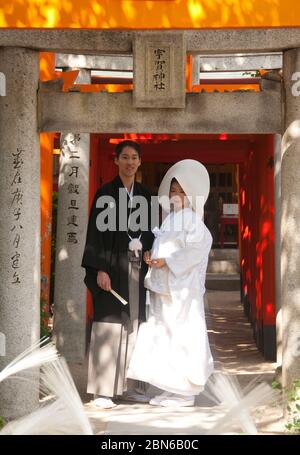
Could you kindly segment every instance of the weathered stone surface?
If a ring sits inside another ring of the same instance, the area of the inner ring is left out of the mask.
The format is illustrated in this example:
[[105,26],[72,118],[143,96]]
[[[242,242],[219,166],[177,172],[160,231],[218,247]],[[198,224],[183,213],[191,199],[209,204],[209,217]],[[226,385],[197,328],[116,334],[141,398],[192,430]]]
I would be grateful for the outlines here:
[[264,28],[254,29],[250,28],[236,29],[218,29],[190,30],[186,31],[187,43],[187,51],[193,53],[220,54],[229,52],[234,53],[247,52],[251,53],[260,52],[276,52],[295,47],[300,47],[300,27],[291,27],[289,28]]
[[[0,268],[1,272],[0,289],[0,332],[6,336],[6,356],[0,356],[0,370],[24,350],[39,339],[40,295],[40,150],[36,111],[37,107],[37,94],[39,74],[39,54],[31,50],[16,48],[0,49],[0,70],[6,77],[6,96],[0,97],[0,203],[1,211],[0,234]],[[1,415],[7,418],[15,418],[32,411],[38,404],[38,372],[32,370],[25,375],[32,381],[9,379],[0,384]]]
[[[135,31],[114,30],[60,29],[0,29],[0,46],[16,46],[29,48],[41,51],[61,52],[65,53],[97,55],[102,54],[132,54],[132,44]],[[300,47],[300,27],[295,27],[282,28],[240,29],[219,29],[185,30],[187,42],[187,51],[196,54],[202,53],[209,54],[252,52],[273,52],[282,51],[286,49]],[[147,30],[147,34],[157,34],[157,30],[151,31]],[[167,29],[161,33],[168,33]]]
[[147,34],[147,32],[136,33],[133,48],[134,67],[133,78],[133,103],[136,108],[185,108],[185,77],[186,55],[185,36],[183,32],[177,32],[162,32],[155,34]]
[[111,54],[118,53],[132,53],[132,46],[133,32],[129,31],[111,30],[64,29],[0,29],[0,46],[15,46],[28,48],[41,51],[63,52],[66,53],[95,55],[103,53]]
[[285,111],[284,132],[282,140],[281,161],[281,295],[282,317],[282,352],[283,360],[282,369],[284,386],[290,386],[292,381],[300,378],[300,244],[299,231],[300,209],[300,168],[299,164],[300,150],[300,122],[299,118],[300,104],[298,76],[294,77],[295,73],[300,73],[300,49],[293,49],[285,52],[283,59],[283,70],[285,97]]
[[54,333],[58,349],[68,361],[75,362],[80,361],[84,358],[86,339],[86,288],[83,281],[84,277],[84,269],[80,267],[86,236],[88,215],[89,151],[89,134],[79,134],[67,133],[61,135],[61,147],[58,202],[56,249],[55,280],[54,307]]
[[199,67],[200,72],[212,71],[255,71],[258,69],[278,69],[282,67],[282,53],[262,54],[254,54],[244,53],[246,54],[232,55],[225,55],[219,56],[215,55],[211,56],[194,56],[200,58]]
[[104,55],[100,56],[94,55],[84,55],[70,54],[56,53],[56,68],[80,68],[98,70],[114,71],[118,71],[133,72],[133,60],[132,56],[110,55]]
[[[56,249],[54,308],[54,332],[58,349],[69,362],[81,362],[84,358],[86,346],[86,287],[83,281],[85,273],[81,266],[81,262],[85,243],[88,220],[89,194],[89,172],[90,138],[89,133],[62,133],[61,138],[61,146],[58,203]],[[77,83],[90,83],[90,70],[81,70],[77,78]]]
[[[263,92],[207,93],[186,94],[186,109],[135,109],[132,104],[132,93],[49,93],[39,92],[39,127],[41,131],[60,131],[112,133],[122,133],[126,132],[141,133],[148,131],[154,133],[221,133],[225,131],[229,133],[281,133],[281,92],[273,90]],[[219,106],[226,106],[226,111],[221,110]]]

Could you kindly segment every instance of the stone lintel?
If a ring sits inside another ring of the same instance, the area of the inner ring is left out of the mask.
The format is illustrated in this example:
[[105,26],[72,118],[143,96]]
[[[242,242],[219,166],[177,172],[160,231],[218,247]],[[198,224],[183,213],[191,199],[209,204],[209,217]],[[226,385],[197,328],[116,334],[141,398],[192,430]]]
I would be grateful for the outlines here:
[[[65,29],[0,29],[0,46],[26,47],[39,51],[46,51],[76,54],[98,55],[105,54],[131,54],[135,30],[127,31],[121,30]],[[284,27],[282,28],[267,28],[253,29],[249,28],[227,29],[183,30],[186,37],[187,47],[187,52],[198,54],[214,54],[250,52],[277,52],[300,47],[300,27]],[[146,30],[147,34],[157,34],[158,30]],[[170,30],[164,30],[159,33],[170,33]]]
[[[277,133],[281,133],[281,92],[277,90],[268,90],[260,92],[246,92],[202,93],[186,94],[186,109],[137,109],[133,107],[132,98],[132,92],[116,93],[79,93],[39,92],[39,131],[65,131],[99,133],[127,133],[131,132],[140,133],[146,132],[157,133],[200,133],[220,133],[225,131],[229,133]],[[225,106],[225,111],[220,109],[220,105]]]

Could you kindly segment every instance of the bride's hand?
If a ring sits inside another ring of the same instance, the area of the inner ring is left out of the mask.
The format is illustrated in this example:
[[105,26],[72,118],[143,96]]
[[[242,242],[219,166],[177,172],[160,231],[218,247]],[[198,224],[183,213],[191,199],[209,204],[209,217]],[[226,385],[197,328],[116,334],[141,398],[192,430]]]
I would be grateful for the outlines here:
[[150,266],[153,267],[157,268],[161,268],[166,265],[166,263],[165,259],[161,258],[157,258],[159,259],[154,259],[150,261]]

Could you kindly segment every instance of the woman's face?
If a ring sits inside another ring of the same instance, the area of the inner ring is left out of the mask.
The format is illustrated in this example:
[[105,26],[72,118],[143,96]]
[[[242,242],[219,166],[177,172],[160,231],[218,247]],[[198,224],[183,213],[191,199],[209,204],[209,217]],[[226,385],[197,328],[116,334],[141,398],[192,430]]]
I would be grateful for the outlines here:
[[174,209],[175,210],[179,210],[183,208],[187,203],[187,200],[186,195],[179,183],[175,181],[171,184],[170,189],[170,191],[169,196],[171,205],[173,205]]

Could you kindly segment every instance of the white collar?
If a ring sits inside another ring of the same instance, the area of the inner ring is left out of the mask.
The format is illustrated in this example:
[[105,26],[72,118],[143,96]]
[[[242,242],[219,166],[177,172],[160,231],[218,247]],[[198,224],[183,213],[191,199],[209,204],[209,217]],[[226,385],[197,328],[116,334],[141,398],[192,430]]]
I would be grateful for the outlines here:
[[130,192],[128,190],[126,186],[125,188],[130,199],[130,201],[133,197],[134,181],[133,181]]

